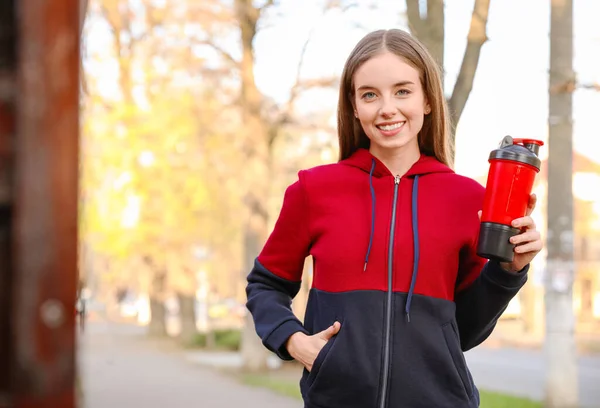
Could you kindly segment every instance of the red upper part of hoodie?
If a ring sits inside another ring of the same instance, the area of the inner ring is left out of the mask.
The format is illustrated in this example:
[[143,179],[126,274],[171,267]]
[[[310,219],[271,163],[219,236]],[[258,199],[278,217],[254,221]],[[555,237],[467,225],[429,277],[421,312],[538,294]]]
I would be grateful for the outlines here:
[[[393,209],[395,178],[382,162],[365,149],[360,149],[349,158],[334,164],[324,165],[300,171],[298,180],[287,188],[279,217],[271,234],[257,260],[273,274],[290,281],[300,282],[305,258],[311,254],[314,262],[313,288],[330,292],[342,292],[360,290],[387,290],[390,259],[392,267],[392,291],[397,292],[408,292],[415,267],[415,248],[419,251],[417,277],[413,293],[454,301],[455,293],[469,286],[478,276],[487,260],[476,255],[476,246],[480,223],[477,215],[483,204],[484,187],[472,179],[459,175],[432,157],[423,155],[399,181],[396,208]],[[390,236],[394,210],[395,218],[393,249],[390,256]],[[414,176],[418,176],[418,189],[413,197]],[[364,263],[372,236],[372,243],[366,268]],[[417,201],[416,216],[412,207],[413,198]],[[372,181],[375,203],[374,207],[370,183]],[[413,216],[419,225],[413,225]],[[415,243],[415,226],[418,238]]]

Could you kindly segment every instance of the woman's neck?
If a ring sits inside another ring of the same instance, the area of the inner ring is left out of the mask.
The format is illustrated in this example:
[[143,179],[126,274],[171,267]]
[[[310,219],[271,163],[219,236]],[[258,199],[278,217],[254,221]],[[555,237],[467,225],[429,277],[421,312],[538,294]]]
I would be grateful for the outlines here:
[[417,144],[417,146],[405,146],[405,148],[391,149],[379,148],[372,146],[369,150],[373,156],[374,156],[382,162],[394,176],[402,176],[420,159],[420,151]]

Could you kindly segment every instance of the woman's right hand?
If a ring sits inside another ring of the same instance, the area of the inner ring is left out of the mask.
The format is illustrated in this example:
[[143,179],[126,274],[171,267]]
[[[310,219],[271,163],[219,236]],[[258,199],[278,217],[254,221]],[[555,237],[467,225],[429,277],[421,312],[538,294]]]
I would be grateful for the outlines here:
[[335,323],[326,329],[320,332],[310,336],[300,332],[295,333],[287,340],[287,349],[289,353],[293,358],[301,363],[310,372],[317,356],[324,346],[332,337],[338,333],[341,327],[340,323],[336,321]]

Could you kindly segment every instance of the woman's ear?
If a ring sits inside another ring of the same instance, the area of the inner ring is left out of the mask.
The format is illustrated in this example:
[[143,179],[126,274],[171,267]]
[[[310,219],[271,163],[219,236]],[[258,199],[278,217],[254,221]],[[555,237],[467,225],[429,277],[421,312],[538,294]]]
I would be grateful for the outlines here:
[[427,116],[427,114],[431,113],[431,108],[430,104],[426,102],[425,105],[424,110],[424,112]]

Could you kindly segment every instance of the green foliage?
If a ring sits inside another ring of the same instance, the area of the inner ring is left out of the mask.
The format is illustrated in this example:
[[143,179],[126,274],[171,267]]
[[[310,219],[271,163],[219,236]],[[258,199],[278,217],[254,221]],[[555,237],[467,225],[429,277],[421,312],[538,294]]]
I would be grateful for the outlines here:
[[198,112],[196,99],[190,92],[174,90],[154,99],[148,107],[135,109],[125,103],[114,103],[109,111],[95,106],[102,101],[89,100],[88,113],[84,117],[81,189],[82,197],[81,236],[90,243],[95,251],[115,259],[151,254],[155,258],[172,252],[184,258],[191,258],[191,251],[194,246],[212,247],[211,252],[228,251],[235,233],[235,219],[230,216],[236,201],[235,188],[223,189],[223,174],[210,163],[218,158],[227,141],[226,135],[218,133],[210,112]]
[[[237,351],[240,349],[241,341],[241,331],[236,329],[230,329],[226,330],[216,330],[211,334],[214,336],[215,348],[219,350],[224,350]],[[194,339],[190,345],[190,347],[206,348],[208,341],[206,333],[197,333],[194,338]]]
[[301,399],[300,389],[297,380],[288,380],[265,375],[246,374],[242,378],[242,382],[248,385],[258,387],[266,388],[285,396],[297,399]]
[[486,391],[480,391],[481,405],[480,403],[481,408],[541,408],[543,404],[525,398],[521,398],[499,393]]

